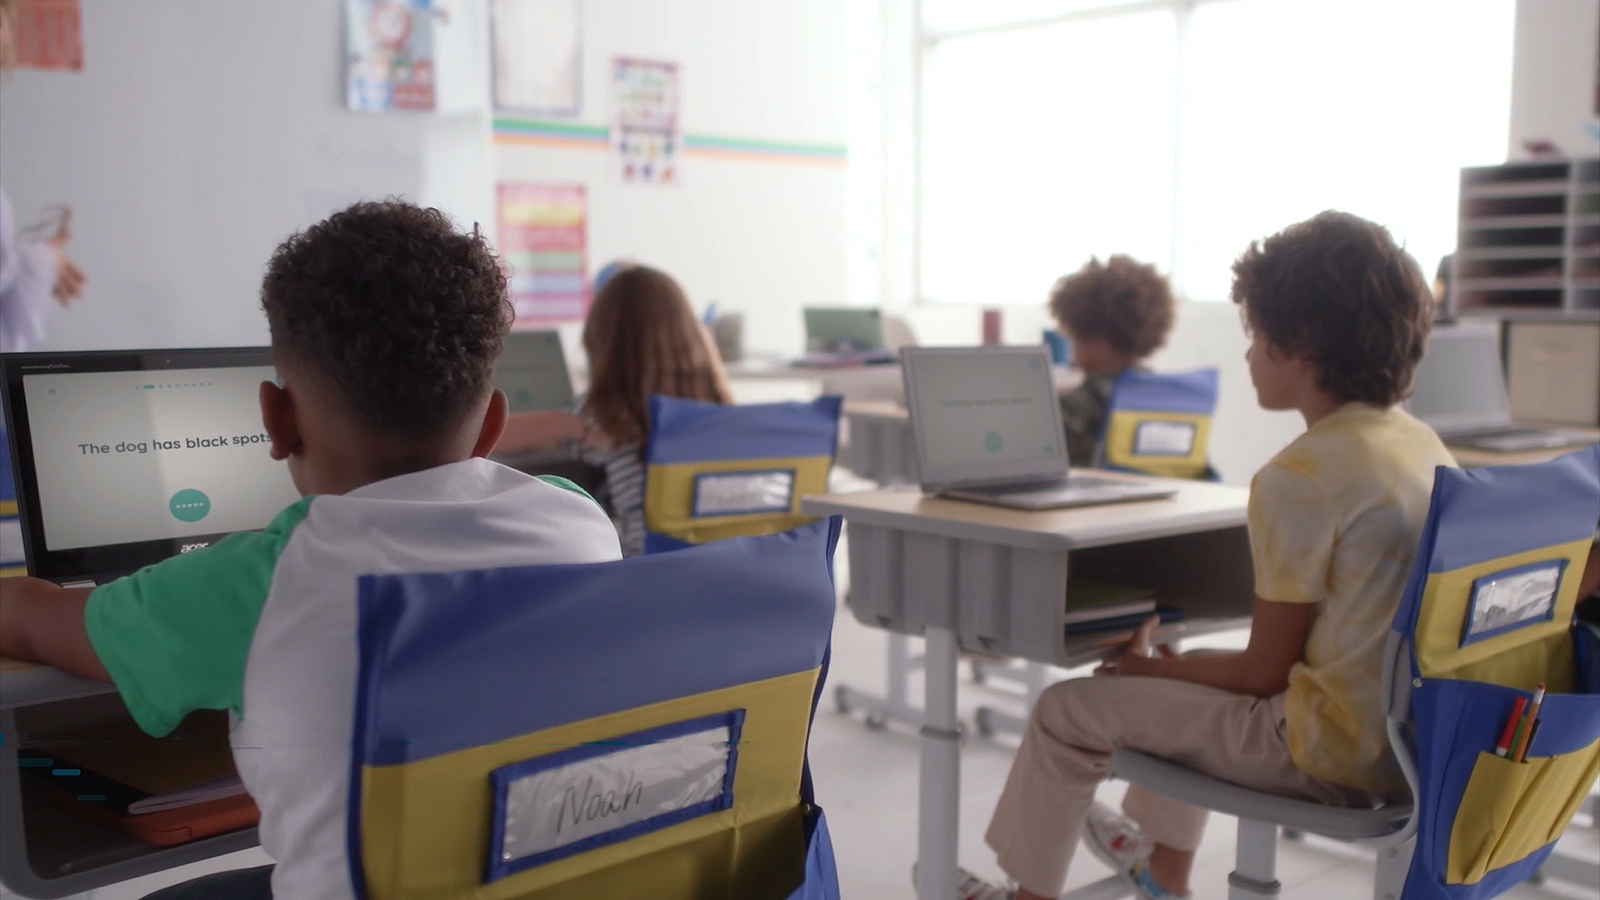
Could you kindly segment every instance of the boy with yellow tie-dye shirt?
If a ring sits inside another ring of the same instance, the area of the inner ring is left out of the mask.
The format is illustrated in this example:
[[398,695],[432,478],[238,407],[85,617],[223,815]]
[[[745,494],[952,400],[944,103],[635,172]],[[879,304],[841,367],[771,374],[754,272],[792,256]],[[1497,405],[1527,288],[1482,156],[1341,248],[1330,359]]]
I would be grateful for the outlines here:
[[1036,900],[1058,896],[1080,835],[1094,854],[1128,878],[1143,899],[1187,896],[1189,872],[1207,814],[1134,785],[1128,791],[1121,816],[1093,800],[1112,751],[1122,747],[1147,752],[1246,787],[1336,805],[1369,805],[1405,787],[1386,740],[1380,696],[1382,650],[1427,514],[1435,467],[1454,463],[1435,433],[1395,406],[1405,394],[1431,325],[1432,301],[1420,267],[1380,226],[1346,213],[1326,212],[1254,244],[1234,264],[1233,299],[1242,305],[1251,345],[1246,358],[1261,407],[1301,412],[1308,429],[1255,475],[1249,503],[1249,526],[1257,594],[1249,645],[1239,653],[1179,658],[1152,652],[1148,621],[1124,652],[1090,678],[1056,684],[1040,697],[986,836],[1016,890],[1001,889],[963,871],[958,889],[961,900]]

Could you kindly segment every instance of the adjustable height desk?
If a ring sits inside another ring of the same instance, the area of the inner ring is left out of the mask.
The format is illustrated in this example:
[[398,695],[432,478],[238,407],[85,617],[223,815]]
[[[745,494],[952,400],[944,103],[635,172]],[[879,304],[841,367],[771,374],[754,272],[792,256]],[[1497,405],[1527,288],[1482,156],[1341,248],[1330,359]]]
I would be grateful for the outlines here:
[[[126,716],[112,686],[71,676],[51,668],[0,657],[0,884],[27,898],[59,898],[258,845],[257,832],[253,827],[165,848],[153,847],[118,832],[75,818],[47,803],[36,803],[24,784],[18,758],[19,742],[25,731],[30,741],[49,739],[49,735],[35,733],[38,723],[67,714],[103,715],[114,704],[111,714]],[[217,736],[225,745],[226,731]]]
[[924,635],[926,676],[919,793],[919,898],[943,900],[955,895],[959,797],[959,738],[955,703],[958,648],[1070,667],[1090,662],[1107,652],[1093,637],[1066,638],[1063,630],[1068,577],[1151,588],[1159,601],[1183,609],[1190,617],[1182,638],[1246,627],[1253,602],[1253,577],[1246,526],[1247,490],[1204,482],[1173,481],[1178,493],[1171,499],[1069,510],[1027,512],[926,497],[915,491],[895,490],[813,496],[801,502],[806,515],[843,515],[851,525],[848,542],[851,612],[864,624],[898,633]]

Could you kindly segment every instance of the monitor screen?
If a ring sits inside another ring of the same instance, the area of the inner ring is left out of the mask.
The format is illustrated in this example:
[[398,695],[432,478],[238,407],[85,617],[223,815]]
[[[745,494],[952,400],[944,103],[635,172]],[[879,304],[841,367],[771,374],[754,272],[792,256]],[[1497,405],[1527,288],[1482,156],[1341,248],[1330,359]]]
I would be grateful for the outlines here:
[[246,354],[215,351],[200,359],[172,350],[172,368],[157,368],[156,357],[127,354],[30,354],[6,361],[6,393],[13,429],[31,568],[45,577],[91,574],[147,564],[237,531],[261,529],[299,497],[285,463],[271,459],[258,401],[260,383],[276,378],[266,350]]
[[494,379],[495,387],[506,393],[510,411],[514,413],[557,410],[570,411],[574,405],[574,393],[558,332],[551,330],[514,332],[507,336],[502,354],[497,362]]
[[884,339],[881,309],[872,308],[805,308],[804,313],[808,353],[856,353],[884,349]]
[[906,351],[904,362],[912,411],[917,420],[922,469],[925,474],[953,473],[959,478],[1003,477],[1021,473],[1066,473],[1066,463],[1058,407],[1048,356],[1043,347],[1020,350]]
[[1435,427],[1491,425],[1509,420],[1509,411],[1500,359],[1497,330],[1490,328],[1460,327],[1440,327],[1433,330],[1423,358],[1416,368],[1408,407],[1414,416]]

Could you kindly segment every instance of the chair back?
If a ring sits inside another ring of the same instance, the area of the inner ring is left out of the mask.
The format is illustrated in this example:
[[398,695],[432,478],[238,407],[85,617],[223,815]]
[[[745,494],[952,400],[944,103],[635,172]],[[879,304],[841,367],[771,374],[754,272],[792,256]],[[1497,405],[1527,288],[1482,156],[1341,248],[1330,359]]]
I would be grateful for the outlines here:
[[1215,479],[1206,456],[1218,394],[1218,369],[1210,368],[1184,373],[1160,374],[1127,369],[1116,379],[1109,401],[1100,454],[1102,467],[1174,478]]
[[[1387,684],[1389,734],[1414,794],[1416,846],[1403,900],[1472,900],[1493,897],[1535,874],[1600,775],[1600,634],[1572,620],[1578,586],[1600,514],[1600,449],[1597,445],[1539,465],[1437,470],[1430,509],[1408,586],[1394,619]],[[1510,752],[1496,753],[1520,700],[1526,710],[1539,683],[1546,687],[1536,730],[1513,730]]]
[[838,896],[826,826],[812,799],[806,751],[810,722],[824,678],[835,600],[830,560],[841,525],[836,517],[787,532],[609,563],[363,577],[358,584],[359,656],[348,836],[355,896],[377,900],[631,897],[649,884],[649,897],[673,900],[725,897],[821,900]]
[[650,398],[650,433],[646,451],[645,516],[646,524],[645,553],[656,553],[738,536],[778,533],[812,520],[799,512],[802,497],[825,492],[837,444],[841,398],[829,395],[807,403],[791,402],[730,406],[656,396]]

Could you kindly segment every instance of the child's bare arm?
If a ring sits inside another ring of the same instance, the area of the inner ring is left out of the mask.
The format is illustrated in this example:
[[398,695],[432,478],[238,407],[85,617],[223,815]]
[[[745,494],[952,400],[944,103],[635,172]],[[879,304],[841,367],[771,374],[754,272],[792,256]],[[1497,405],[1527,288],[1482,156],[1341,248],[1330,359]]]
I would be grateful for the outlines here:
[[91,588],[65,589],[42,579],[17,577],[0,579],[0,655],[46,664],[74,675],[109,683],[111,679],[89,641],[84,622],[84,610]]
[[588,430],[585,420],[571,414],[558,412],[516,413],[508,417],[505,429],[495,449],[497,453],[514,453],[556,447],[567,441],[584,439]]
[[1154,618],[1146,622],[1122,656],[1107,667],[1116,674],[1168,678],[1202,684],[1241,694],[1269,698],[1287,689],[1290,670],[1301,660],[1316,610],[1316,604],[1272,602],[1257,598],[1255,602],[1249,644],[1242,652],[1190,657],[1162,657],[1149,655],[1149,635],[1160,621]]

